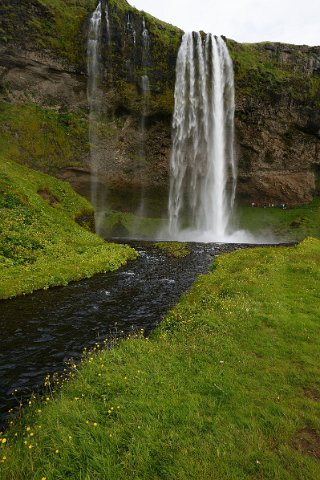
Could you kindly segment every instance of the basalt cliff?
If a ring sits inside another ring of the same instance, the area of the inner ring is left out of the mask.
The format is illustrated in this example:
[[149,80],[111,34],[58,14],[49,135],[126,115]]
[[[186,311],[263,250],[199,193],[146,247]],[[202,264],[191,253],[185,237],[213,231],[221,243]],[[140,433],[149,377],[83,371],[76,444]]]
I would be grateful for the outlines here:
[[[90,148],[89,139],[89,107],[87,97],[87,41],[91,15],[97,5],[96,0],[0,0],[0,148],[11,159],[70,181],[80,192],[87,194],[89,187]],[[320,47],[299,46],[276,43],[242,44],[226,39],[234,63],[236,91],[236,126],[238,165],[237,200],[244,203],[297,205],[309,202],[320,192]],[[175,64],[182,35],[182,31],[132,7],[123,0],[102,0],[101,93],[101,106],[97,131],[96,154],[98,160],[100,184],[108,184],[109,188],[124,191],[140,186],[165,192],[168,184],[171,143],[171,124],[174,102]],[[143,79],[148,76],[148,92],[144,89]],[[145,30],[148,35],[148,45],[145,44]]]

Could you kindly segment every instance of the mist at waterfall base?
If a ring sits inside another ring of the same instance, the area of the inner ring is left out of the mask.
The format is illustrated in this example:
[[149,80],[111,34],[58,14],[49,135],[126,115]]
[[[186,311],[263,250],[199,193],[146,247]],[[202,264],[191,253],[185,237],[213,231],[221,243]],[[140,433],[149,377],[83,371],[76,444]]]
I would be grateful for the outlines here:
[[[175,105],[172,123],[172,151],[170,161],[170,183],[167,200],[159,199],[155,219],[153,207],[157,202],[145,188],[124,192],[110,192],[110,188],[100,182],[101,144],[99,140],[99,119],[102,112],[102,78],[106,73],[101,54],[103,30],[106,30],[107,42],[111,45],[111,28],[107,2],[100,1],[90,20],[87,48],[88,98],[90,113],[89,130],[91,161],[91,190],[90,199],[94,207],[97,234],[103,236],[184,241],[233,243],[265,243],[274,239],[258,238],[248,232],[237,228],[234,209],[237,171],[235,150],[234,123],[235,100],[233,66],[227,47],[222,38],[209,34],[205,36],[195,32],[184,34],[178,54],[176,68]],[[139,80],[142,101],[140,158],[145,158],[146,119],[148,115],[149,99],[151,88],[148,74],[143,74]],[[106,230],[108,216],[118,211],[119,215],[131,215],[130,229]],[[142,73],[150,63],[150,37],[145,19],[143,19],[141,30],[143,48],[141,63]],[[144,221],[154,223],[153,231],[144,232]],[[116,206],[120,202],[121,206],[119,211]],[[136,31],[133,40],[136,45]],[[117,198],[113,204],[110,198]]]

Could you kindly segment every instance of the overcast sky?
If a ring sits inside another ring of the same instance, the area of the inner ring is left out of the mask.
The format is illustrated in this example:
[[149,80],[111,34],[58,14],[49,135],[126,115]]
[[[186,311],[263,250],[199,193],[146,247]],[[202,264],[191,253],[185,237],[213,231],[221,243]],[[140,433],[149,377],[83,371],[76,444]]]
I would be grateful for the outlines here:
[[314,45],[320,45],[320,0],[127,0],[130,4],[153,15],[158,18],[179,27],[184,31],[201,30],[219,35],[224,35],[240,42],[277,41],[288,43]]

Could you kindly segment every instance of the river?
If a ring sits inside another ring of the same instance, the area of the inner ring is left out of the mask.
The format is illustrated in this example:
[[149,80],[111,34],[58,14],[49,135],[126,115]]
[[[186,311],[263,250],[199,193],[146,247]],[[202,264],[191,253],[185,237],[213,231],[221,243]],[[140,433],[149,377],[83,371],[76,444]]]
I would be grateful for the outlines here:
[[208,271],[214,257],[222,253],[249,246],[233,244],[189,244],[190,255],[178,258],[172,257],[149,242],[132,242],[131,244],[140,254],[138,259],[129,263],[118,271],[101,275],[66,286],[38,291],[32,294],[0,302],[0,423],[4,421],[10,408],[15,408],[21,399],[26,400],[32,392],[40,389],[47,374],[62,371],[66,361],[72,357],[75,361],[79,360],[83,350],[104,339],[127,334],[132,331],[143,328],[147,334],[156,327],[169,309],[177,303],[181,295],[189,289],[197,275]]

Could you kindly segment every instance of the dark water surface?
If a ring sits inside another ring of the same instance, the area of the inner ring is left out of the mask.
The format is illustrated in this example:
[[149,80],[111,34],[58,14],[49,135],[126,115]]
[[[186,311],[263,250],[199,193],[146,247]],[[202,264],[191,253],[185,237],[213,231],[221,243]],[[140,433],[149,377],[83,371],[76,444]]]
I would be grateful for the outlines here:
[[128,333],[134,329],[144,328],[147,333],[159,323],[167,311],[178,302],[180,296],[189,289],[198,274],[207,272],[214,257],[221,253],[244,247],[246,245],[190,244],[191,255],[183,258],[168,257],[164,252],[145,242],[136,242],[131,244],[140,254],[139,259],[126,265],[116,272],[109,273],[63,287],[59,287],[10,300],[0,302],[0,423],[4,421],[7,411],[18,403],[12,394],[16,389],[15,398],[25,398],[40,387],[47,373],[63,371],[64,362],[70,358],[79,359],[84,348],[108,337]]

